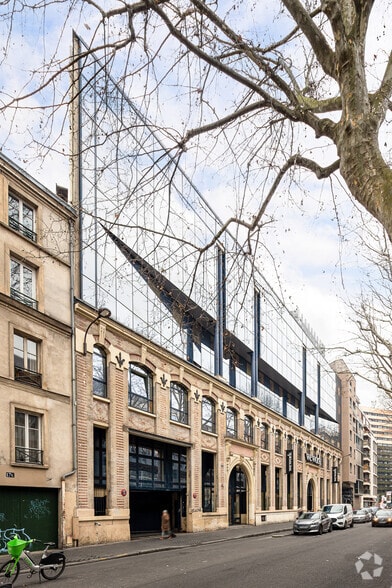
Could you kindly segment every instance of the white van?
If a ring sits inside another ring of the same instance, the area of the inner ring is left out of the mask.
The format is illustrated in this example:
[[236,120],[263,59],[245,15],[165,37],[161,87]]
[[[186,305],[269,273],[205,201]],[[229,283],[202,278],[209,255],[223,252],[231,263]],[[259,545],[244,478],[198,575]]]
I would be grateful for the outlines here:
[[345,504],[332,504],[324,505],[322,509],[329,517],[332,521],[332,524],[334,528],[344,529],[348,527],[352,527],[354,526],[352,505],[349,503]]

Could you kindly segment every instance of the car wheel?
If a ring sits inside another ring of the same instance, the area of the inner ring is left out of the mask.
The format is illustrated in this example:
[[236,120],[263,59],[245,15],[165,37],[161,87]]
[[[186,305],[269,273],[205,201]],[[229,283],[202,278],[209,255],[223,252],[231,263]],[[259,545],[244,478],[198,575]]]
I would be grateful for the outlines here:
[[354,526],[354,521],[352,521],[350,525],[350,528],[353,528]]
[[333,528],[332,524],[331,524],[328,529],[328,532],[331,533]]
[[318,530],[318,534],[321,535],[323,534],[323,529],[322,525],[320,525]]
[[344,524],[344,529],[347,529],[348,526],[347,519]]

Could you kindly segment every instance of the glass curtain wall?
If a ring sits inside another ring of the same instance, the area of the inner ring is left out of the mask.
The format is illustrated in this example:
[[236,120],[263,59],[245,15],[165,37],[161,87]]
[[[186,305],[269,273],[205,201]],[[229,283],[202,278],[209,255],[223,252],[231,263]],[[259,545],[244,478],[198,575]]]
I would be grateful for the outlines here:
[[[245,255],[240,242],[226,229],[215,239],[223,224],[171,153],[165,149],[163,133],[152,127],[144,115],[114,82],[96,55],[80,57],[77,87],[79,108],[77,128],[79,187],[79,205],[83,211],[80,228],[83,241],[80,258],[82,298],[95,307],[109,307],[116,320],[179,356],[189,359],[210,373],[223,376],[230,384],[245,394],[257,396],[267,407],[313,431],[317,428],[330,440],[337,442],[335,383],[321,346],[303,320],[284,306],[249,256]],[[153,284],[142,262],[129,262],[108,232],[108,230],[160,276],[161,287]],[[174,308],[171,298],[176,287],[196,312],[185,317],[179,304]],[[74,51],[79,53],[84,50],[83,42],[75,36]],[[304,376],[304,348],[307,362]],[[255,295],[258,310],[255,318]]]

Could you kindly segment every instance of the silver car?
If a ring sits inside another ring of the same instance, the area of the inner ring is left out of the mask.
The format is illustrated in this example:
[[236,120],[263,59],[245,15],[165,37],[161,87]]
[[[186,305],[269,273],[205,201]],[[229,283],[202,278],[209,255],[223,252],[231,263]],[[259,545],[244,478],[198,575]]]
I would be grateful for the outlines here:
[[357,510],[353,510],[353,521],[356,523],[362,523],[369,522],[370,520],[370,514],[364,509],[359,509]]
[[300,534],[315,533],[320,535],[326,532],[332,532],[332,522],[328,515],[322,511],[312,512],[308,512],[304,512],[294,521],[293,528],[293,534]]

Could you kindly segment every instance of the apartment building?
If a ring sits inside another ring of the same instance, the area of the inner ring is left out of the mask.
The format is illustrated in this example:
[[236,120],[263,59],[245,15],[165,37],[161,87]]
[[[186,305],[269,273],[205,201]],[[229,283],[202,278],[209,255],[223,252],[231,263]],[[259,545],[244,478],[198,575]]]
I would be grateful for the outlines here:
[[[72,453],[72,359],[71,320],[72,314],[70,241],[75,214],[59,190],[59,194],[50,192],[0,153],[0,245],[2,253],[0,264],[0,331],[3,337],[0,352],[0,412],[2,419],[0,430],[0,540],[16,531],[23,537],[35,537],[62,544],[68,531],[65,516],[67,498],[64,491],[65,479],[75,466]],[[5,541],[1,540],[0,548],[5,550]]]
[[356,383],[355,378],[342,359],[332,362],[331,366],[338,376],[338,390],[340,398],[341,408],[341,431],[342,453],[342,498],[343,502],[350,502],[354,508],[361,508],[363,505],[363,496],[364,492],[363,483],[364,479],[363,472],[364,465],[363,456],[363,442],[364,438],[363,415],[360,408],[360,402],[356,392]]
[[385,501],[387,494],[390,498],[392,491],[392,411],[390,410],[372,407],[363,407],[362,409],[370,424],[371,430],[374,435],[377,445],[378,467],[377,471],[378,489],[378,498]]
[[366,507],[374,506],[378,501],[378,450],[376,438],[372,430],[370,422],[365,413],[363,411],[363,493],[363,506]]

